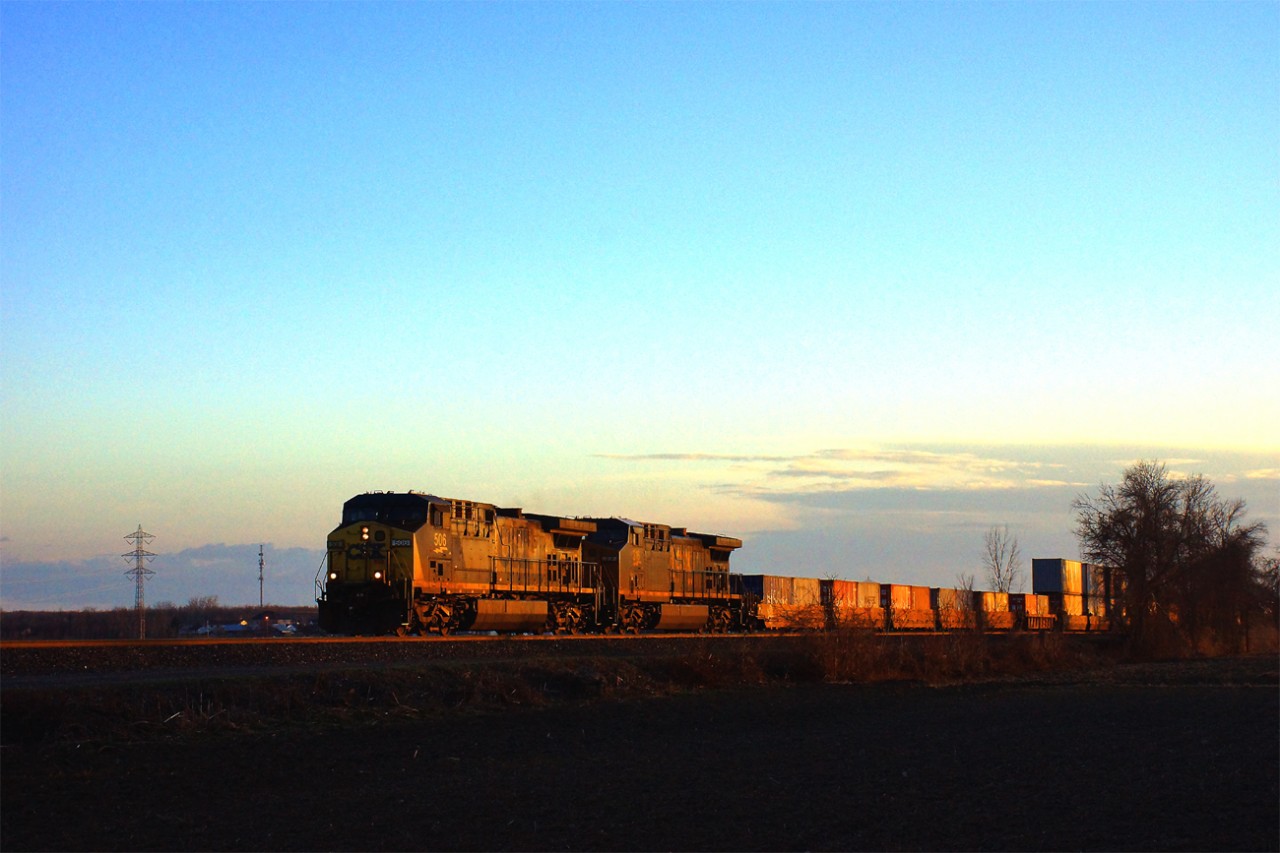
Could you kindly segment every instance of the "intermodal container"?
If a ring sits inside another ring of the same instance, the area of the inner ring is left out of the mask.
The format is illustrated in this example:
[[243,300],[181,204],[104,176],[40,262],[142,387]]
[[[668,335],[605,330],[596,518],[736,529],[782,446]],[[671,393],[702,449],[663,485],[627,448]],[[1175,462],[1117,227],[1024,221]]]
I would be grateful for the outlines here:
[[933,588],[931,592],[931,608],[938,611],[970,611],[974,610],[973,592],[969,590],[946,588]]
[[974,594],[980,610],[984,612],[1009,612],[1009,594],[996,592],[986,591]]
[[744,592],[753,595],[765,604],[791,604],[793,588],[792,584],[793,578],[769,575],[743,575],[742,580]]
[[891,610],[890,619],[891,627],[897,630],[931,630],[936,627],[934,613],[930,609],[920,610],[910,609],[906,610]]
[[1105,596],[1112,592],[1111,588],[1112,572],[1111,568],[1100,564],[1082,563],[1082,594],[1087,595]]
[[1087,615],[1104,618],[1109,616],[1109,610],[1106,599],[1101,595],[1087,595],[1082,597],[1083,601],[1083,612]]
[[881,586],[878,582],[866,581],[857,582],[858,593],[857,606],[863,608],[881,608]]
[[859,607],[845,612],[845,624],[849,627],[881,630],[885,629],[885,610],[878,606],[875,607]]
[[1070,594],[1079,595],[1083,593],[1083,580],[1082,563],[1073,560],[1036,558],[1032,560],[1033,580],[1033,591],[1038,594]]
[[972,590],[945,588],[936,588],[931,591],[931,603],[936,614],[938,627],[943,630],[972,629],[977,625]]
[[914,610],[925,611],[931,609],[930,597],[930,588],[926,586],[910,586],[910,592],[911,600],[910,609]]
[[1014,628],[1019,615],[1012,612],[995,610],[996,611],[987,611],[977,614],[979,622],[985,630],[1010,630]]
[[858,582],[835,579],[822,581],[823,604],[840,609],[849,609],[857,606],[858,592]]
[[1010,593],[1009,598],[1009,607],[1012,612],[1023,612],[1029,615],[1043,615],[1049,613],[1048,604],[1048,596],[1025,593]]
[[821,605],[820,580],[815,578],[792,578],[792,597],[789,603],[793,604],[799,607],[815,607]]
[[880,603],[882,607],[895,610],[912,610],[912,594],[910,586],[894,584],[880,584],[881,599]]
[[793,602],[794,582],[794,577],[774,576],[766,575],[764,589],[763,601],[770,604],[789,605]]
[[1049,594],[1050,607],[1053,612],[1066,616],[1084,616],[1084,597],[1080,595],[1066,594]]

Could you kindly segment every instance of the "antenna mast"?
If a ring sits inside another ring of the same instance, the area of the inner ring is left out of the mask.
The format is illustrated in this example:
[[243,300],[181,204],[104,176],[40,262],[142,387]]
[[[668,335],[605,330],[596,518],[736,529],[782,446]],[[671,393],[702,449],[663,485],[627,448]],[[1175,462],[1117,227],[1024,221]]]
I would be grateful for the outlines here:
[[145,567],[145,563],[152,561],[156,555],[151,552],[145,550],[143,546],[150,543],[155,537],[145,532],[139,523],[137,530],[133,533],[123,537],[127,541],[133,541],[135,546],[133,551],[122,555],[126,560],[133,559],[134,566],[123,574],[134,576],[136,582],[135,605],[139,621],[139,639],[145,639],[145,615],[144,582],[147,576],[154,576],[155,572]]
[[264,606],[263,601],[264,564],[263,545],[260,544],[259,555],[259,575],[260,597],[260,609]]

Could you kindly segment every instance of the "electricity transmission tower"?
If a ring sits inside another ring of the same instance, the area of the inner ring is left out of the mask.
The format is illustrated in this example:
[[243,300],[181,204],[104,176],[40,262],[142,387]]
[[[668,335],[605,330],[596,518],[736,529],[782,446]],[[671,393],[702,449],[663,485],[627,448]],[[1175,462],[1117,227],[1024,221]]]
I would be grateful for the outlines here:
[[133,541],[135,545],[134,550],[121,556],[127,560],[132,559],[135,566],[123,574],[134,576],[136,582],[135,605],[139,621],[139,639],[145,639],[146,628],[145,617],[144,582],[147,577],[156,573],[145,567],[145,563],[154,559],[155,554],[145,550],[143,546],[150,543],[155,537],[143,531],[140,524],[135,532],[124,537],[128,541]]
[[259,556],[259,574],[260,596],[260,610],[263,606],[264,564],[263,547],[260,543]]

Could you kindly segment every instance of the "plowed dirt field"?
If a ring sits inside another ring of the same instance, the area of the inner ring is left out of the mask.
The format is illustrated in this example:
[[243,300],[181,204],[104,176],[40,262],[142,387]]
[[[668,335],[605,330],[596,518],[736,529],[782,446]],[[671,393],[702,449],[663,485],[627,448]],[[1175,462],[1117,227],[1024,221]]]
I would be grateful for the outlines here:
[[[343,723],[276,722],[105,733],[84,737],[6,737],[1,761],[0,849],[43,850],[1273,850],[1280,848],[1280,702],[1275,657],[1111,667],[954,685],[764,682],[758,685],[680,690],[653,697],[602,693],[569,701],[469,705],[426,713],[354,712]],[[256,689],[293,689],[294,672],[275,679],[223,673]],[[193,685],[185,681],[186,711],[218,719],[232,714],[200,705]],[[19,691],[4,688],[4,728]]]

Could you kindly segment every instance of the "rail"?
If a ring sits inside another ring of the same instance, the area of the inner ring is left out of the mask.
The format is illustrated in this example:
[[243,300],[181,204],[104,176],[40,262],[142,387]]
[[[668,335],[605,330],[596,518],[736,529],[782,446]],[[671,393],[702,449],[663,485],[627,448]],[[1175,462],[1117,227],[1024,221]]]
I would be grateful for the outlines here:
[[728,573],[724,571],[671,569],[670,574],[671,594],[681,598],[724,598],[730,594],[730,583]]

